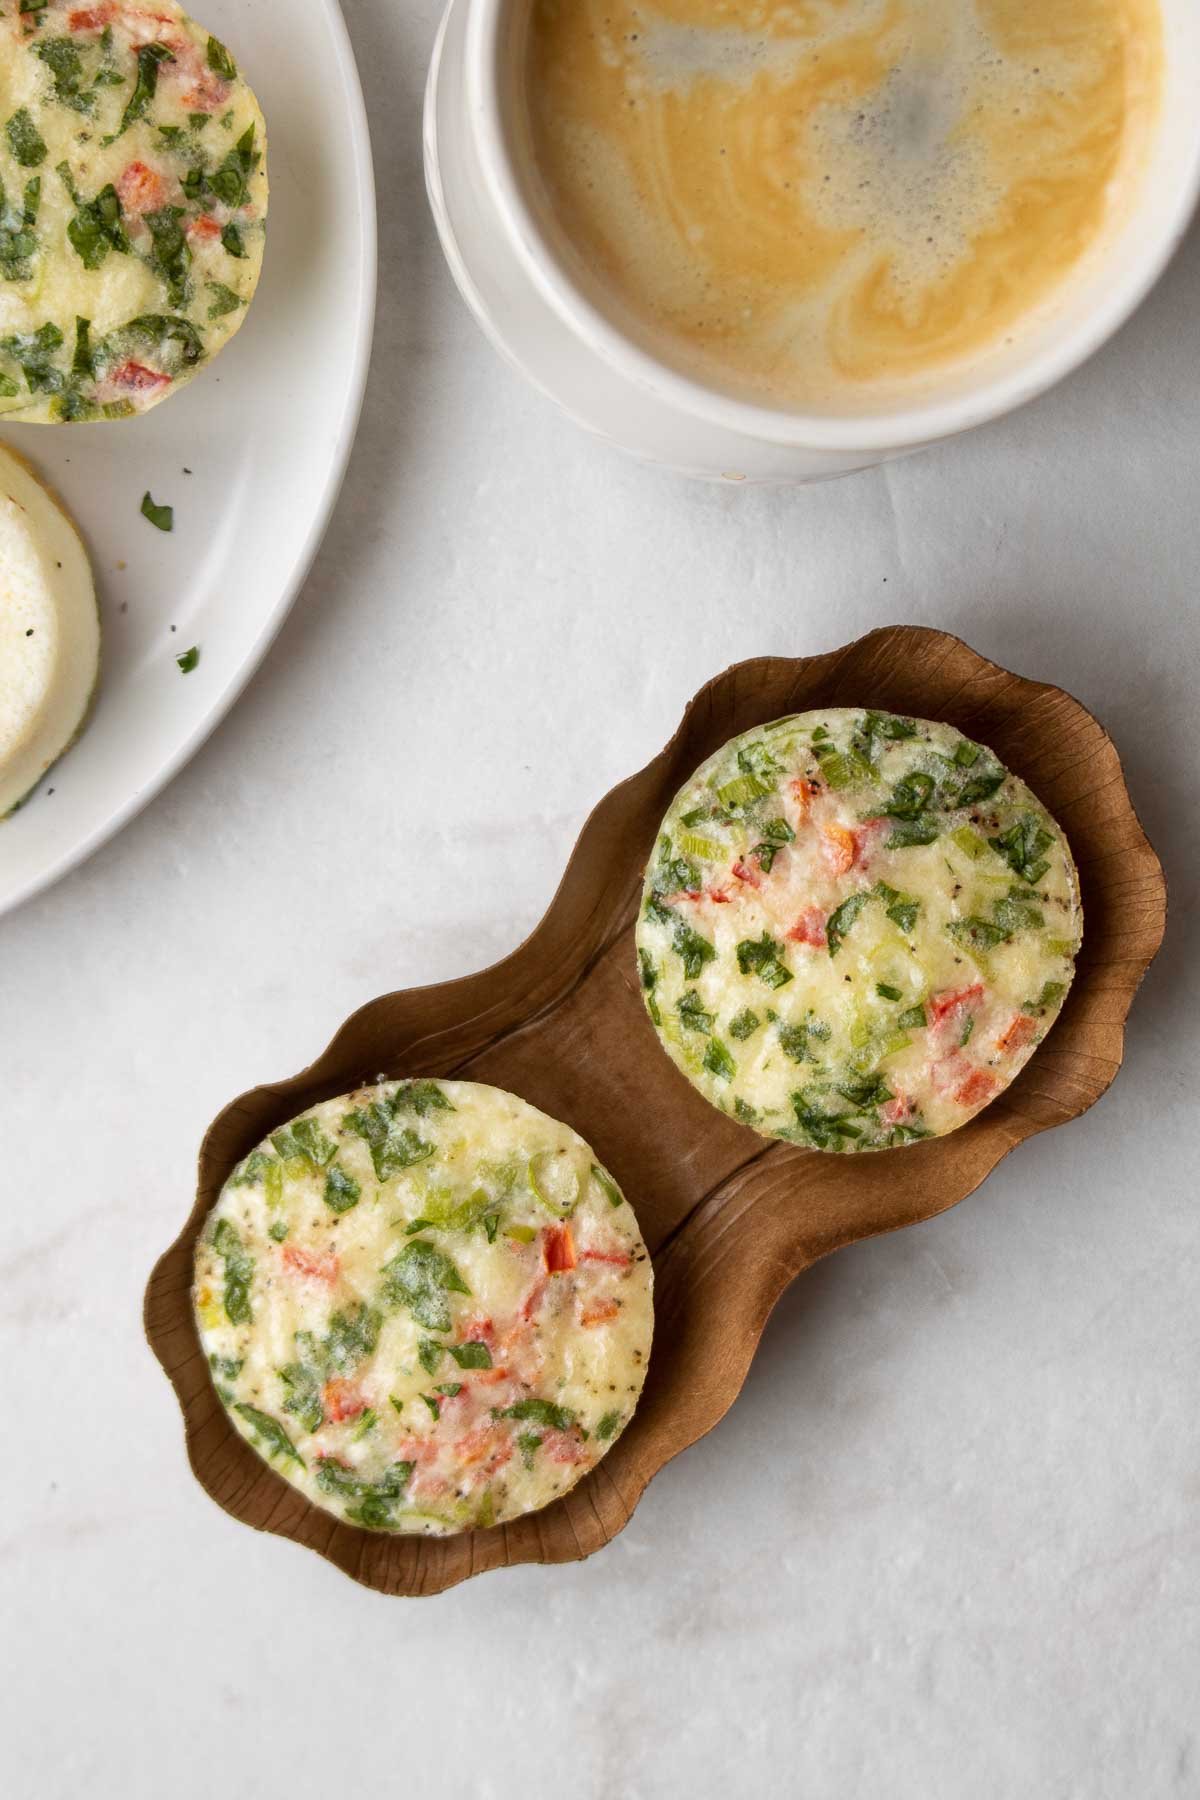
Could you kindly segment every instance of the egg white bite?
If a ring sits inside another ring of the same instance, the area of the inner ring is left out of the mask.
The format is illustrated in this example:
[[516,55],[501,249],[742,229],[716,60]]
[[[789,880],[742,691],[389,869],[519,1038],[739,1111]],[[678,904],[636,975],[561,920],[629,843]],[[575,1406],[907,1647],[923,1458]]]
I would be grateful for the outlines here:
[[364,1529],[439,1535],[502,1523],[551,1503],[593,1468],[633,1414],[645,1378],[653,1326],[651,1265],[633,1210],[577,1134],[503,1090],[467,1082],[423,1080],[373,1085],[317,1106],[265,1140],[232,1172],[197,1243],[193,1297],[200,1335],[218,1393],[236,1428],[281,1476],[319,1506]]
[[645,883],[636,943],[644,1001],[667,1054],[708,1100],[759,1132],[834,1153],[895,1147],[953,1131],[1005,1090],[1058,1017],[1072,979],[1082,926],[1077,874],[1064,834],[1029,789],[987,750],[948,725],[869,710],[829,709],[791,716],[746,733],[711,756],[679,793],[668,812]]
[[0,819],[15,809],[72,742],[83,725],[97,681],[100,649],[100,625],[90,564],[78,532],[55,496],[40,482],[22,458],[0,446]]
[[42,5],[5,8],[0,20],[0,411],[22,423],[71,423],[132,417],[160,403],[207,365],[239,328],[256,288],[263,260],[268,192],[263,114],[227,47],[188,17],[174,1],[48,0]]

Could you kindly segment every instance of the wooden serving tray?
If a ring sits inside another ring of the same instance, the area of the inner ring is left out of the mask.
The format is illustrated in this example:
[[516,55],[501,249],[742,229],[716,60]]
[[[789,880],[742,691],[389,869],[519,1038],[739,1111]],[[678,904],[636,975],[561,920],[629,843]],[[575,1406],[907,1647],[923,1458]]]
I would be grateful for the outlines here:
[[[654,1473],[716,1424],[738,1395],[769,1312],[794,1276],[839,1246],[930,1218],[968,1196],[1020,1141],[1083,1114],[1113,1081],[1122,1060],[1124,1019],[1165,931],[1165,878],[1131,805],[1116,748],[1087,709],[1060,689],[1013,675],[940,630],[896,625],[823,656],[752,659],[726,670],[694,697],[669,745],[647,768],[612,790],[589,817],[547,916],[508,959],[462,980],[385,995],[353,1014],[318,1060],[292,1079],[259,1087],[233,1101],[212,1124],[202,1144],[196,1200],[183,1231],[154,1267],[145,1296],[146,1335],[180,1398],[192,1471],[215,1501],[243,1522],[310,1546],[360,1582],[387,1594],[429,1595],[499,1565],[583,1559],[624,1527]],[[189,1304],[194,1243],[232,1165],[283,1121],[376,1075],[468,1078],[510,1089],[580,1132],[633,1202],[656,1267],[656,1329],[648,1382],[634,1421],[581,1485],[542,1512],[500,1527],[440,1539],[370,1533],[335,1520],[279,1479],[232,1428],[210,1382]],[[697,765],[732,736],[785,714],[825,706],[863,706],[945,720],[989,746],[1032,787],[1066,831],[1080,871],[1085,932],[1075,985],[1050,1037],[1004,1095],[952,1136],[882,1153],[837,1156],[766,1141],[705,1103],[662,1052],[642,1005],[632,938],[644,867],[671,798]]]

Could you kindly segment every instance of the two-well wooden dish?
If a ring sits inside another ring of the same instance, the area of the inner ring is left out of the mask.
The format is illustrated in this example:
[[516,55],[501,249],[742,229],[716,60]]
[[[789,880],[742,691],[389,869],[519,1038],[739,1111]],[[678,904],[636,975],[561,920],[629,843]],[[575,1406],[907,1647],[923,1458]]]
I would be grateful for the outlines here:
[[[356,1579],[386,1594],[426,1595],[499,1565],[577,1560],[604,1546],[627,1522],[654,1473],[718,1422],[738,1394],[770,1310],[791,1279],[821,1257],[851,1242],[927,1219],[965,1198],[1021,1140],[1083,1114],[1104,1092],[1120,1066],[1127,1010],[1164,934],[1164,876],[1133,809],[1115,747],[1095,719],[1063,690],[1010,674],[943,631],[898,625],[823,656],[754,659],[727,670],[696,695],[668,747],[645,769],[610,792],[589,818],[546,918],[512,957],[457,982],[385,995],[352,1015],[317,1062],[290,1080],[253,1089],[224,1109],[204,1137],[195,1205],[180,1235],[154,1268],[144,1301],[147,1337],[180,1398],[192,1470],[211,1496],[239,1520],[314,1548]],[[232,1428],[210,1382],[190,1307],[193,1249],[204,1220],[233,1164],[286,1118],[377,1075],[467,1078],[506,1087],[571,1125],[589,1141],[633,1202],[655,1262],[657,1320],[650,1376],[636,1419],[593,1473],[553,1507],[509,1525],[449,1538],[391,1536],[354,1529],[311,1505],[269,1470]],[[1059,1023],[1012,1087],[964,1128],[944,1139],[868,1156],[838,1157],[766,1141],[710,1108],[661,1052],[640,997],[632,937],[644,867],[670,799],[695,766],[733,735],[787,713],[827,705],[874,707],[946,720],[989,746],[1036,791],[1065,829],[1080,868],[1085,928],[1077,979]]]

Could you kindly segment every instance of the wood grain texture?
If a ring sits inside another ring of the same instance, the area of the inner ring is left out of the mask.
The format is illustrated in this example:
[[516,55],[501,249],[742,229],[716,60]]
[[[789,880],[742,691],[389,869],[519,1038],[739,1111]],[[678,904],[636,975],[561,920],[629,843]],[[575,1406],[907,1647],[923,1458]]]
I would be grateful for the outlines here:
[[[1103,1093],[1119,1070],[1128,1008],[1164,934],[1167,895],[1161,867],[1135,816],[1116,749],[1092,714],[1062,690],[1015,676],[939,630],[896,625],[820,657],[755,659],[732,667],[698,693],[662,755],[603,799],[587,822],[548,914],[510,958],[463,980],[382,996],[352,1015],[317,1062],[290,1080],[253,1089],[223,1110],[203,1139],[195,1204],[180,1236],[154,1267],[145,1296],[145,1331],[181,1402],[192,1469],[212,1498],[241,1521],[316,1549],[357,1580],[387,1594],[427,1595],[500,1565],[577,1560],[602,1547],[624,1526],[654,1473],[717,1423],[738,1395],[771,1307],[798,1273],[842,1245],[930,1218],[968,1196],[1021,1140],[1083,1114]],[[656,1333],[648,1382],[633,1424],[581,1485],[543,1512],[505,1526],[439,1539],[368,1534],[321,1512],[274,1474],[231,1427],[210,1381],[191,1314],[190,1291],[194,1242],[233,1164],[290,1116],[375,1077],[451,1076],[504,1086],[569,1124],[591,1144],[633,1202],[656,1265]],[[872,707],[944,720],[987,745],[1032,788],[1065,829],[1080,869],[1085,933],[1076,981],[1059,1022],[1013,1086],[951,1136],[896,1150],[842,1158],[768,1141],[724,1117],[702,1099],[661,1051],[640,997],[632,937],[644,866],[671,798],[697,765],[732,736],[787,713],[829,705]]]

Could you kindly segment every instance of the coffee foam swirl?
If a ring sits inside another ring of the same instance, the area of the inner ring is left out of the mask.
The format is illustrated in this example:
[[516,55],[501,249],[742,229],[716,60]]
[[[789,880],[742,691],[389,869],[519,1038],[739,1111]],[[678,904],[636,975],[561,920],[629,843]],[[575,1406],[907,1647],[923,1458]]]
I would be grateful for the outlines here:
[[1147,138],[1158,98],[1161,23],[1156,0],[818,0],[734,5],[731,0],[534,0],[529,107],[537,162],[561,230],[605,289],[613,310],[668,360],[715,384],[819,408],[861,403],[889,385],[922,380],[987,348],[1050,294],[1103,231]]

